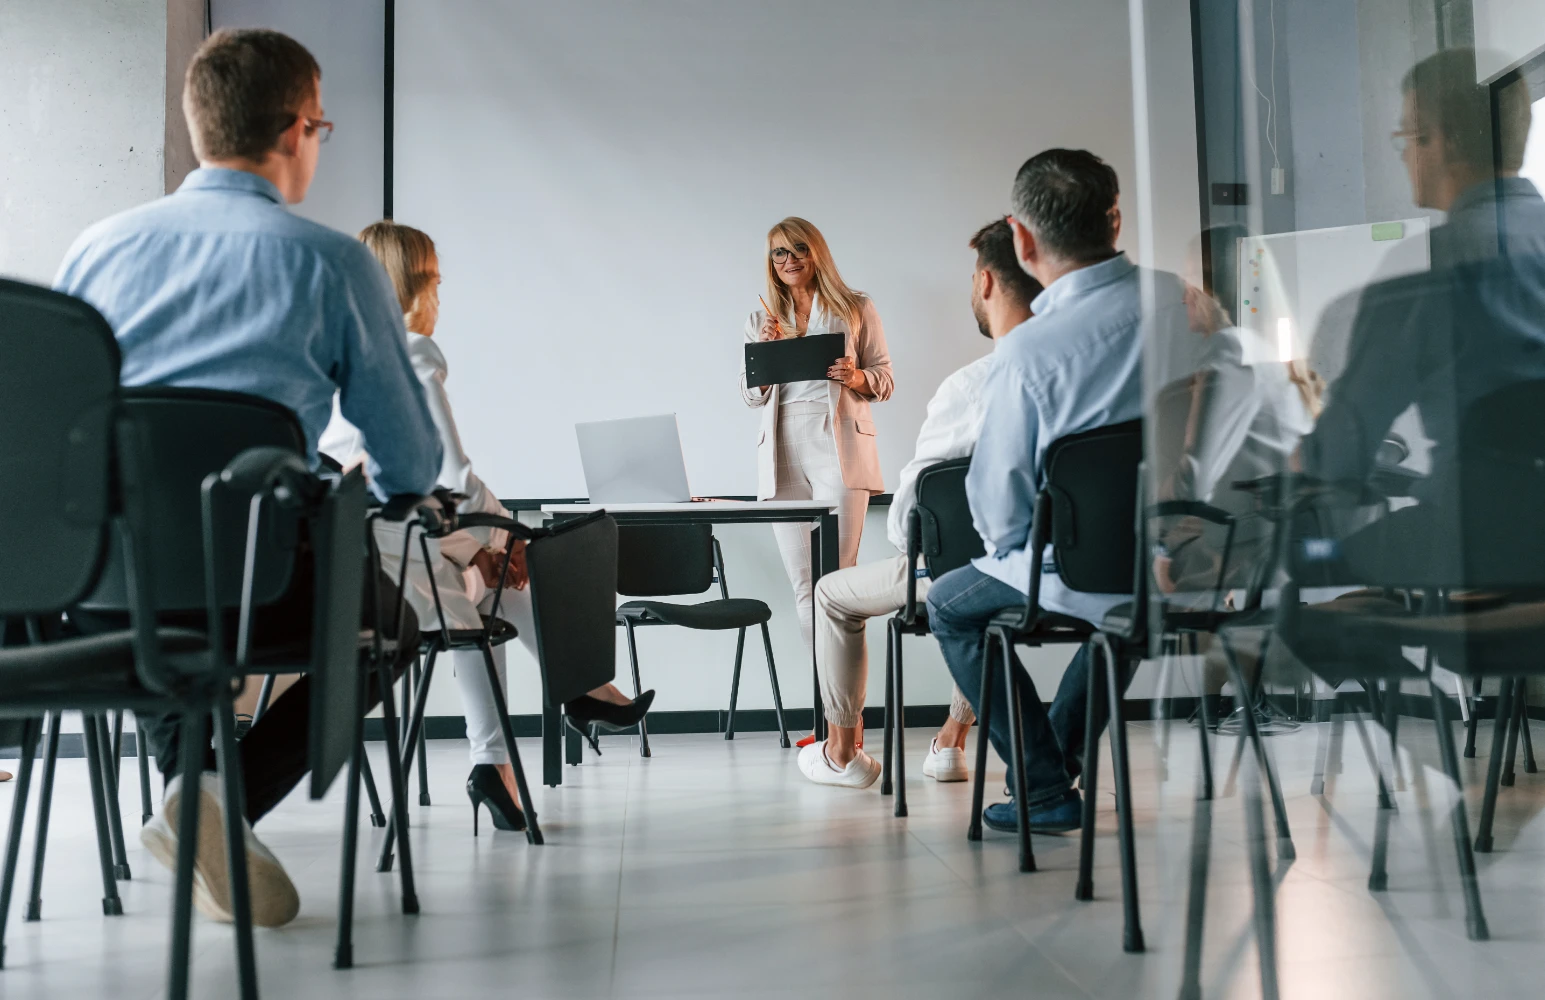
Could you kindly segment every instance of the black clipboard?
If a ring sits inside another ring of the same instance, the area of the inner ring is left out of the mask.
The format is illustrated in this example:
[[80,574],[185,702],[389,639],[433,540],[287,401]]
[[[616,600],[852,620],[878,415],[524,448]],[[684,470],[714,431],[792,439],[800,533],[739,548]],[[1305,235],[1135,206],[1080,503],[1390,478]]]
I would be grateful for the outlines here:
[[810,380],[826,380],[828,371],[836,361],[846,355],[846,336],[840,334],[824,334],[745,344],[745,363],[747,387],[756,387]]

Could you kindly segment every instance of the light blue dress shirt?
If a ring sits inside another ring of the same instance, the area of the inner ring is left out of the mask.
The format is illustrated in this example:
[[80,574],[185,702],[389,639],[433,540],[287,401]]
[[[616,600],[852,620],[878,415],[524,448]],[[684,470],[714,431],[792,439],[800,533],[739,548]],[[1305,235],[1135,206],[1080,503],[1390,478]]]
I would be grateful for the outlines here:
[[[1063,436],[1142,417],[1144,329],[1156,329],[1171,337],[1186,330],[1181,283],[1173,275],[1140,269],[1120,255],[1073,272],[1054,281],[1032,304],[1034,315],[999,342],[984,390],[985,416],[966,484],[974,523],[987,553],[972,562],[978,570],[1027,594],[1032,569],[1028,543],[1036,495],[1042,484],[1042,463],[1048,447]],[[1110,608],[1131,598],[1127,595],[1088,594],[1068,589],[1057,576],[1049,547],[1041,569],[1040,603],[1043,608],[1098,623]],[[1145,284],[1150,295],[1147,325],[1143,305]]]
[[340,391],[342,413],[365,434],[370,460],[368,471],[378,496],[431,491],[442,463],[439,439],[405,349],[406,336],[398,299],[381,265],[359,241],[290,213],[273,183],[247,171],[205,168],[193,171],[174,194],[99,222],[80,236],[69,251],[54,283],[57,289],[86,300],[102,313],[114,330],[122,355],[121,381],[125,386],[164,385],[238,391],[268,398],[295,411],[306,436],[309,457],[315,463],[317,442],[331,416],[334,391]]

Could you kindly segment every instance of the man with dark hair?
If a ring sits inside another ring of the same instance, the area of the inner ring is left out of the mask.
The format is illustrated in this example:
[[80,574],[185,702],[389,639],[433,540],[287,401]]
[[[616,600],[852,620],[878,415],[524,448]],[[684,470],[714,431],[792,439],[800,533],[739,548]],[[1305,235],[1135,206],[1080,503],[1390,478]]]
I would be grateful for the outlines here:
[[[367,436],[371,487],[381,496],[432,491],[441,465],[440,442],[406,352],[406,336],[397,298],[382,267],[360,242],[289,213],[285,206],[303,201],[316,169],[319,147],[334,126],[323,118],[318,65],[302,45],[274,31],[219,31],[204,42],[186,71],[183,104],[200,165],[174,194],[97,223],[75,242],[58,273],[56,287],[92,303],[113,326],[122,354],[123,384],[199,387],[255,394],[285,405],[298,416],[311,458],[340,391],[342,413]],[[304,678],[279,697],[240,744],[246,803],[236,804],[250,824],[272,809],[306,774],[310,685]],[[206,773],[199,787],[205,818],[197,851],[195,903],[213,919],[231,920],[218,782]],[[291,593],[260,615],[254,627],[257,645],[310,642],[313,580],[309,549],[300,549]],[[254,922],[265,927],[285,923],[298,912],[298,896],[278,860],[248,831]],[[180,777],[169,780],[162,812],[141,831],[147,849],[170,868],[176,855],[176,818],[182,790]],[[178,719],[141,719],[164,775],[176,773]],[[408,621],[400,656],[410,659],[416,649],[416,623]]]
[[[1116,175],[1098,156],[1083,150],[1050,149],[1028,160],[1019,171],[1013,190],[1012,230],[1018,264],[1046,287],[1035,303],[1035,314],[1001,341],[983,392],[987,409],[967,482],[973,518],[987,554],[935,581],[928,595],[929,620],[959,690],[979,698],[985,627],[1002,610],[1024,606],[1033,572],[1041,574],[1040,599],[1043,609],[1096,623],[1127,596],[1075,592],[1062,585],[1052,559],[1033,567],[1028,545],[1036,493],[1042,484],[1042,460],[1050,443],[1071,434],[1141,417],[1145,324],[1158,336],[1178,336],[1187,330],[1182,282],[1170,274],[1151,273],[1151,309],[1145,314],[1139,287],[1145,276],[1115,246],[1121,223]],[[1006,713],[1006,679],[1001,678],[987,736],[1011,768],[1024,767],[1032,831],[1063,832],[1079,826],[1080,803],[1071,783],[1079,768],[1089,654],[1086,646],[1074,656],[1048,714],[1027,675],[1018,685],[1024,729],[1025,760],[1012,760]],[[996,830],[1018,829],[1013,802],[988,806],[984,820]]]
[[[888,538],[901,554],[890,559],[849,568],[821,577],[815,592],[818,651],[828,732],[826,744],[801,755],[802,770],[816,783],[865,788],[879,774],[879,766],[856,744],[866,689],[868,659],[865,634],[868,619],[893,613],[905,605],[908,564],[906,556],[909,515],[916,503],[916,479],[922,470],[941,461],[970,456],[982,422],[981,387],[994,358],[991,352],[945,378],[928,406],[912,460],[903,468],[888,517]],[[972,285],[971,310],[981,333],[996,341],[1027,319],[1042,286],[1019,267],[1009,226],[1001,218],[980,229],[968,243],[977,253]],[[941,781],[960,781],[968,777],[963,748],[974,718],[968,700],[957,690],[953,694],[948,719],[932,742],[922,772]],[[916,581],[918,598],[925,596],[931,581],[925,575]]]

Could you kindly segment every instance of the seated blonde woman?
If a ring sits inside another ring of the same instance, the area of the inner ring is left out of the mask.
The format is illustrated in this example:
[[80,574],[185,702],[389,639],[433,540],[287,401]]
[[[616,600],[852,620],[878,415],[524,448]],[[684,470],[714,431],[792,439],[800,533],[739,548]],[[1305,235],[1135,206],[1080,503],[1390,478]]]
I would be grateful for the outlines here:
[[[425,392],[429,408],[441,439],[444,459],[436,485],[463,496],[457,510],[514,517],[478,477],[462,447],[446,389],[447,360],[432,339],[438,322],[440,271],[433,241],[422,231],[383,220],[364,229],[358,237],[382,263],[395,288],[404,314],[410,360]],[[440,625],[429,577],[432,571],[450,629],[477,629],[492,610],[508,535],[501,529],[463,529],[429,544],[432,565],[426,568],[422,551],[416,540],[409,550],[409,569],[404,594],[427,635]],[[497,829],[524,830],[513,771],[502,738],[501,723],[480,653],[474,650],[447,652],[462,698],[473,767],[466,786],[474,806],[487,803]],[[582,726],[592,723],[613,731],[637,725],[654,698],[651,689],[632,702],[610,683],[565,706],[569,719]],[[524,542],[516,541],[507,582],[499,601],[499,617],[512,622],[531,656],[537,656],[530,595],[524,564]],[[368,442],[338,414],[336,399],[334,416],[318,448],[347,468],[362,460]],[[404,537],[402,526],[378,523],[377,534],[384,571],[395,578],[400,571]],[[494,656],[501,686],[506,678],[503,647],[496,647]]]

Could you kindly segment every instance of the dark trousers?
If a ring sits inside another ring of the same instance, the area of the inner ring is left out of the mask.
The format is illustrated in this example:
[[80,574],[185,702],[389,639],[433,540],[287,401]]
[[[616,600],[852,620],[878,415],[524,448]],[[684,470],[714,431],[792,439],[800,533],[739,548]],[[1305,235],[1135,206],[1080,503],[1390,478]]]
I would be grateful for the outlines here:
[[[1032,807],[1055,804],[1066,795],[1079,771],[1084,736],[1088,681],[1091,657],[1088,645],[1079,647],[1062,678],[1050,709],[1043,705],[1029,677],[1014,654],[1013,669],[1020,671],[1018,691],[1024,730],[1024,761],[1028,803]],[[933,583],[927,596],[930,629],[939,642],[955,683],[970,701],[979,719],[985,715],[980,700],[983,655],[987,624],[1004,609],[1024,607],[1024,593],[968,565],[944,575]],[[993,700],[987,736],[1000,757],[1007,762],[1009,787],[1013,786],[1013,761],[1007,714],[1007,680],[1000,668],[991,695]]]
[[[304,677],[277,697],[238,745],[246,801],[243,814],[254,824],[282,801],[309,772],[310,677]],[[298,552],[291,588],[275,603],[258,609],[253,618],[253,660],[261,661],[266,650],[279,651],[287,662],[303,662],[311,641],[314,605],[314,565],[305,547]],[[179,754],[182,716],[175,714],[139,717],[137,722],[164,778],[169,779],[180,770]],[[396,659],[392,666],[392,677],[398,679],[416,655],[419,639],[418,621],[411,608],[404,606]],[[398,604],[398,587],[387,575],[378,573],[377,580],[389,632]],[[380,692],[373,671],[365,686],[367,712],[380,703]],[[377,616],[367,587],[361,626],[374,629]],[[200,628],[206,616],[191,614],[165,623]],[[215,755],[212,743],[206,753],[206,770],[215,770]],[[236,635],[234,620],[224,629],[227,636]]]

